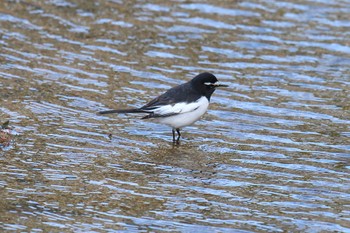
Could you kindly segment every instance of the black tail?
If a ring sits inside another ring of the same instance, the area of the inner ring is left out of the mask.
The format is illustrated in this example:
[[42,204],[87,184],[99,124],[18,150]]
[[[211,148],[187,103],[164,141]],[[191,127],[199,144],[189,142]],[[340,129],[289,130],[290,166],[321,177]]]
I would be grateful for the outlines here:
[[147,111],[139,109],[123,109],[119,110],[110,110],[97,112],[100,114],[105,114],[120,113],[147,113]]

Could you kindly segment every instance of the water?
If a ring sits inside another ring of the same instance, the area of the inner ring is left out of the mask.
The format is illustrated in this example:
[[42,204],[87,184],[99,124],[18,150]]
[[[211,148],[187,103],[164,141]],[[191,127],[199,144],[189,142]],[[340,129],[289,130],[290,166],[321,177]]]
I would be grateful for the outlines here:
[[[208,1],[196,2],[174,1],[170,2],[122,1],[1,1],[0,6],[0,71],[1,123],[9,120],[17,133],[10,145],[1,149],[0,188],[1,195],[0,226],[4,231],[45,232],[59,231],[90,232],[136,231],[231,232],[350,232],[350,94],[350,62],[349,1],[306,0],[302,1],[244,1],[226,2]],[[95,112],[106,109],[141,106],[168,88],[189,80],[195,75],[205,70],[214,73],[220,81],[231,86],[214,93],[208,113],[194,125],[183,130],[183,138],[179,146],[172,146],[171,129],[130,116],[122,115],[99,116]]]

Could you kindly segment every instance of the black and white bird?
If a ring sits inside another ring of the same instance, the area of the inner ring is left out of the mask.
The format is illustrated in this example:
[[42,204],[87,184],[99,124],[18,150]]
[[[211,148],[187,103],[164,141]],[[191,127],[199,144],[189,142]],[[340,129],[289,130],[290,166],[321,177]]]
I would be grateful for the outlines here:
[[[100,111],[99,114],[124,113],[141,113],[148,114],[141,119],[152,119],[155,121],[172,127],[173,141],[179,143],[181,135],[180,131],[183,127],[191,125],[203,115],[204,115],[208,108],[211,96],[217,87],[227,87],[227,85],[219,84],[218,80],[213,74],[205,72],[198,75],[188,82],[177,86],[170,89],[163,94],[159,96],[140,108]],[[175,130],[177,133],[177,139],[175,139]]]

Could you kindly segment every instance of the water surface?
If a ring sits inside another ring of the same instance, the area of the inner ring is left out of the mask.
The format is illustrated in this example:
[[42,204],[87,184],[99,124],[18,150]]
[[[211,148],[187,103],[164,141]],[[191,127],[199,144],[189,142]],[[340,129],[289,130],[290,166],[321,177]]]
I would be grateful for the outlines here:
[[[306,0],[302,1],[203,1],[199,2],[173,1],[78,1],[49,0],[45,1],[1,1],[0,6],[0,124],[9,119],[17,134],[10,145],[0,150],[0,183],[1,189],[0,228],[5,231],[58,232],[66,231],[85,232],[141,231],[226,232],[350,232],[350,78],[350,34],[349,1]],[[114,115],[99,116],[95,112],[106,109],[141,106],[171,87],[187,81],[202,71],[212,72],[224,83],[231,87],[214,92],[208,113],[194,125],[183,130],[183,139],[179,146],[172,146],[171,129],[155,123],[139,120],[140,116]]]

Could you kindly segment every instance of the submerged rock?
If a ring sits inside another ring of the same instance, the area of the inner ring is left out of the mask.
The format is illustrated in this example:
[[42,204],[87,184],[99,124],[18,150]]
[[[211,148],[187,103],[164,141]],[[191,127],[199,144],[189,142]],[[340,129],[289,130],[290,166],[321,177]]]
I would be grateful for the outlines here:
[[10,143],[12,138],[12,129],[9,125],[9,121],[5,121],[7,122],[3,123],[0,129],[0,147],[4,147],[9,146]]

